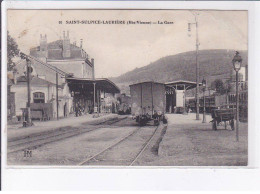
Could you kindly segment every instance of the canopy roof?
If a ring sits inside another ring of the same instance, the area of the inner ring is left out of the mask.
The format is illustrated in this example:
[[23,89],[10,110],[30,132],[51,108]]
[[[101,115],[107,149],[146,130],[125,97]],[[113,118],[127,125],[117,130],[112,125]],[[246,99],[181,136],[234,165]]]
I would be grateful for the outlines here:
[[106,78],[96,78],[98,79],[83,78],[67,77],[66,79],[68,83],[71,90],[74,91],[78,91],[81,89],[93,89],[94,83],[96,84],[96,89],[101,89],[105,91],[107,93],[120,93],[120,90],[113,82]]
[[[196,87],[196,82],[189,81],[183,80],[176,80],[178,81],[166,82],[165,85],[166,87],[170,87],[175,89],[178,90],[185,90],[183,89],[187,90],[192,89]],[[200,87],[202,84],[203,83],[199,83]]]
[[129,85],[130,86],[142,84],[151,83],[156,84],[160,84],[165,85],[163,83],[151,81],[146,81],[142,82],[136,83]]

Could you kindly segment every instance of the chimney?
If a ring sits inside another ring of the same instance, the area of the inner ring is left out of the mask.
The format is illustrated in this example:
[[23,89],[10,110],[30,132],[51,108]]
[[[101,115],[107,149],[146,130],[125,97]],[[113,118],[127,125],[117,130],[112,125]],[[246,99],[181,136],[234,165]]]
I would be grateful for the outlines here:
[[47,49],[47,36],[45,33],[44,37],[41,33],[40,36],[40,57],[48,58],[47,57],[47,52],[48,54]]
[[64,35],[63,44],[63,50],[62,54],[64,58],[69,58],[71,55],[70,46],[69,31],[67,31],[67,38],[65,35],[65,31],[63,31],[63,37]]
[[83,39],[80,39],[80,48],[82,48],[83,43]]
[[95,72],[94,63],[94,59],[92,57],[91,61],[92,67],[92,79],[95,80]]

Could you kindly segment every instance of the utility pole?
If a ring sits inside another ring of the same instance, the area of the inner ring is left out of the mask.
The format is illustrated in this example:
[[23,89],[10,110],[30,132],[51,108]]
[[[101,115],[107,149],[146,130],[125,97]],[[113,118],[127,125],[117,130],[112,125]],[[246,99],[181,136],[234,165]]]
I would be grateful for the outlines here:
[[27,58],[26,57],[27,71],[27,87],[28,95],[27,110],[27,126],[31,126],[32,125],[31,118],[30,104],[31,102],[31,70],[32,72],[31,61]]
[[198,31],[198,26],[197,15],[195,15],[196,29],[196,85],[197,83],[196,88],[196,120],[199,120],[199,99],[198,95],[199,91],[199,70],[198,55],[199,46]]
[[196,120],[199,120],[199,95],[198,97],[199,89],[199,64],[198,57],[199,45],[198,28],[199,27],[198,24],[198,14],[196,13],[190,12],[194,15],[195,19],[195,23],[194,23],[188,23],[188,31],[191,31],[190,26],[193,24],[195,25],[196,29]]

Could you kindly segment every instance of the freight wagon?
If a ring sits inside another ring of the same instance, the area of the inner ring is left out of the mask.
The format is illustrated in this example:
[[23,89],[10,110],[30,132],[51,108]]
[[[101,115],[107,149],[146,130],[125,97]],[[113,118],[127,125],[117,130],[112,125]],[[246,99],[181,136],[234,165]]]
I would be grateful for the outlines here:
[[165,94],[165,85],[161,83],[153,82],[141,82],[143,83],[139,83],[131,85],[130,86],[130,91],[132,103],[131,105],[131,109],[133,117],[140,125],[146,125],[149,121],[153,120],[155,125],[158,125],[161,119],[162,119],[165,124],[167,121],[165,115],[164,117],[166,101]]

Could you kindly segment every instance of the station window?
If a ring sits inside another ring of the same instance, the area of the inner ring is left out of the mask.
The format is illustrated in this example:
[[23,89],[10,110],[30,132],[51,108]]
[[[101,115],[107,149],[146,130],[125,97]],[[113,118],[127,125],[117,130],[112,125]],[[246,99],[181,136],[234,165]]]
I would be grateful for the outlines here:
[[33,99],[34,103],[45,103],[45,97],[44,93],[40,92],[37,92],[33,93]]

